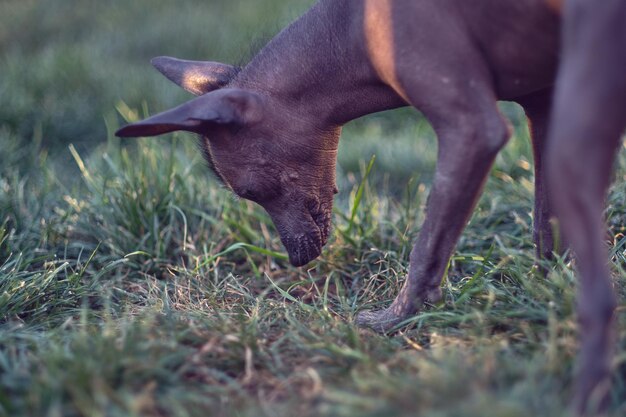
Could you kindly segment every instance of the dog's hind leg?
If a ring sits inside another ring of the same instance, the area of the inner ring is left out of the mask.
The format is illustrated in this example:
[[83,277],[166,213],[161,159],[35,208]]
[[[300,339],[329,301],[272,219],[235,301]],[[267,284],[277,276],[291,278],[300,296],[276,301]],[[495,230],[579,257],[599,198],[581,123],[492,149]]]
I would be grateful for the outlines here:
[[535,195],[533,217],[533,238],[538,259],[551,259],[554,250],[561,251],[560,242],[556,241],[550,221],[553,214],[548,196],[549,192],[546,182],[545,171],[546,140],[553,93],[552,89],[546,89],[528,96],[523,97],[517,100],[524,110],[529,121],[532,143],[534,163],[535,185]]
[[607,189],[610,182],[613,160],[626,124],[626,48],[626,26],[623,21],[626,14],[626,0],[608,0],[601,2],[573,0],[566,2],[565,10],[564,51],[558,78],[548,144],[548,180],[552,190],[554,208],[562,231],[577,259],[580,281],[578,297],[578,311],[581,345],[578,359],[574,406],[579,415],[599,415],[606,407],[609,400],[612,326],[616,302],[609,271],[603,214]]
[[[496,107],[496,100],[487,77],[481,79],[479,74],[474,77],[470,74],[449,90],[440,89],[425,97],[436,97],[436,106],[419,106],[435,128],[439,143],[437,164],[434,181],[428,199],[424,223],[411,253],[409,274],[399,294],[390,307],[384,310],[362,312],[357,318],[357,323],[385,333],[416,312],[424,301],[438,301],[441,297],[440,284],[449,259],[474,207],[484,182],[497,153],[508,140],[510,130]],[[424,91],[425,86],[421,86],[411,91]]]

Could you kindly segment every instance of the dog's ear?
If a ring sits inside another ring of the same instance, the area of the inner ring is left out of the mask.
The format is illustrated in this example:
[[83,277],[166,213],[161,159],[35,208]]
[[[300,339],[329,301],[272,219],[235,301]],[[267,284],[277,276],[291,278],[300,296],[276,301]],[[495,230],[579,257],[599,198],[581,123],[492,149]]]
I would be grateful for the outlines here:
[[238,72],[235,67],[217,62],[180,60],[175,58],[162,56],[151,59],[152,65],[166,77],[170,80],[189,92],[196,95],[202,95],[225,86]]
[[261,119],[263,111],[263,98],[258,94],[250,91],[238,89],[223,89],[201,96],[174,108],[150,117],[144,120],[124,126],[115,133],[118,137],[135,137],[154,136],[176,131],[183,130],[206,135],[213,125],[229,125],[238,126],[249,125],[257,122]]

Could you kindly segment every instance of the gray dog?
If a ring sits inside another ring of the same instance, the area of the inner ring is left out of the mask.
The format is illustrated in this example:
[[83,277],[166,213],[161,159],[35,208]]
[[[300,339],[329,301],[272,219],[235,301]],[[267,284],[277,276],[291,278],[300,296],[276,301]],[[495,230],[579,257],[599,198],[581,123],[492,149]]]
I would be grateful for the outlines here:
[[[624,55],[624,0],[605,0],[602,11],[580,18],[587,6],[583,0],[575,0],[567,12],[566,53],[551,136],[549,177],[544,173],[546,140],[561,37],[560,1],[531,0],[320,0],[303,16],[281,32],[243,69],[215,62],[193,62],[164,57],[153,59],[153,65],[171,80],[199,97],[176,108],[119,129],[118,136],[152,136],[182,129],[200,134],[204,155],[219,178],[238,195],[262,205],[271,216],[293,265],[302,266],[318,256],[329,235],[335,182],[337,148],[342,124],[366,114],[409,105],[418,108],[434,127],[439,143],[437,167],[427,206],[425,221],[412,251],[408,279],[390,307],[381,311],[360,313],[357,323],[385,332],[417,312],[423,303],[441,298],[440,283],[447,263],[472,210],[496,155],[509,139],[510,131],[495,102],[508,99],[522,105],[531,123],[535,164],[535,211],[534,238],[539,256],[549,257],[556,244],[550,223],[553,202],[567,230],[568,241],[581,257],[584,290],[581,305],[584,339],[576,404],[582,414],[608,376],[608,334],[614,303],[600,237],[602,201],[608,181],[610,163],[623,123],[623,91],[609,98],[599,92],[608,89],[603,78],[587,85],[582,96],[580,88],[593,73],[605,71],[623,86]],[[584,113],[590,104],[612,116],[600,126],[597,115]],[[599,53],[604,61],[588,67],[587,53]],[[605,136],[594,146],[586,144],[597,132]],[[622,53],[620,67],[608,68],[617,63],[614,53]],[[594,52],[590,42],[598,41],[604,48]],[[567,122],[574,116],[581,125]],[[590,41],[581,40],[589,31]],[[598,28],[601,18],[608,22]]]

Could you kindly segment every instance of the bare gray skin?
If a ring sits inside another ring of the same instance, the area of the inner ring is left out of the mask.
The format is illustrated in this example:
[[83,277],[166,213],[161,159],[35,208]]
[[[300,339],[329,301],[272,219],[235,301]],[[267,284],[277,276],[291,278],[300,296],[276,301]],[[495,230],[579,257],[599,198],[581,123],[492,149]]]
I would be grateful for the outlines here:
[[578,311],[581,339],[574,399],[574,410],[578,415],[597,416],[604,412],[609,401],[614,313],[616,301],[608,266],[608,255],[604,239],[605,227],[603,221],[604,206],[614,158],[621,142],[620,138],[626,127],[626,0],[606,0],[602,2],[587,0],[567,0],[564,8],[563,57],[560,65],[546,158],[548,162],[547,178],[553,189],[550,196],[565,237],[576,255],[581,280],[578,297]]
[[[152,63],[171,80],[199,97],[178,107],[118,130],[118,136],[152,136],[182,129],[200,134],[205,156],[221,180],[240,196],[256,202],[266,209],[279,232],[292,264],[300,267],[318,256],[329,235],[338,143],[341,126],[359,116],[408,105],[418,108],[431,123],[438,137],[438,162],[422,228],[411,253],[409,274],[395,301],[385,310],[360,312],[356,323],[385,333],[417,312],[424,302],[440,300],[440,283],[448,261],[477,200],[494,158],[509,139],[509,127],[496,106],[497,99],[515,101],[523,106],[532,126],[536,185],[534,237],[538,255],[549,257],[556,244],[551,229],[552,205],[560,207],[563,224],[573,225],[578,219],[567,207],[579,190],[564,186],[566,170],[554,169],[545,182],[544,161],[552,91],[558,63],[560,19],[556,11],[541,0],[320,0],[303,16],[281,32],[242,70],[220,63],[183,61],[161,56]],[[591,358],[597,347],[606,350],[607,344],[598,342],[609,330],[589,330],[606,319],[614,304],[603,305],[609,290],[605,251],[582,243],[585,231],[601,231],[601,200],[609,174],[589,186],[596,203],[585,197],[582,212],[596,222],[582,230],[577,225],[568,236],[578,254],[594,253],[582,263],[590,272],[583,271],[583,288],[586,276],[601,276],[604,290],[590,292],[590,301],[604,307],[600,315],[594,306],[583,309],[583,329],[593,334],[583,344],[577,403],[586,404],[608,369],[603,364],[598,372]],[[573,152],[571,145],[562,145],[575,128],[552,132],[555,144],[549,160],[574,172],[580,153],[561,160],[561,145]],[[557,99],[575,106],[580,85],[564,87]],[[553,125],[562,126],[568,111],[557,112]],[[608,160],[604,146],[597,147],[599,165]],[[619,125],[611,124],[610,136],[615,144]],[[591,374],[600,375],[589,383],[582,381]],[[580,150],[591,136],[580,137]],[[584,132],[593,132],[597,124],[590,123]],[[606,163],[596,172],[609,169]],[[556,198],[548,198],[554,188]]]
[[[426,268],[412,268],[409,281],[421,283],[419,288],[408,293],[414,301],[396,311],[399,320],[415,312],[427,293],[438,292],[438,282],[476,197],[494,155],[508,139],[508,128],[494,105],[497,98],[515,100],[523,104],[533,96],[529,116],[543,120],[547,102],[535,103],[550,87],[555,69],[558,44],[558,18],[539,0],[483,0],[470,6],[462,0],[435,1],[388,0],[323,0],[277,36],[241,72],[227,64],[185,61],[162,57],[152,63],[170,79],[200,97],[170,111],[120,129],[119,136],[151,136],[181,129],[201,134],[204,153],[220,178],[237,194],[262,205],[272,217],[294,266],[304,265],[319,255],[328,237],[335,184],[336,154],[341,125],[362,115],[412,104],[426,115],[440,135],[440,149],[451,148],[440,154],[440,165],[431,198],[438,210],[427,210],[460,219],[444,233],[440,221],[430,214],[414,251],[432,260]],[[536,226],[538,249],[548,255],[554,246],[551,239],[546,198],[539,198],[541,215]],[[446,175],[469,176],[465,180],[444,186]],[[397,58],[385,63],[389,50],[400,51]],[[389,42],[380,42],[380,29],[385,30]],[[460,173],[445,172],[456,165]],[[445,198],[444,194],[457,193],[459,197]],[[443,197],[443,207],[433,201]],[[541,132],[536,142],[542,145]],[[433,245],[425,246],[427,237]]]
[[[281,32],[241,71],[225,64],[185,61],[162,57],[152,63],[170,79],[199,97],[176,108],[119,129],[118,136],[152,136],[182,129],[200,134],[205,155],[221,179],[238,195],[256,202],[268,211],[277,228],[293,265],[302,266],[318,256],[329,235],[338,142],[342,125],[362,115],[408,105],[419,108],[432,124],[439,138],[438,164],[426,212],[426,218],[411,255],[409,277],[394,303],[387,310],[361,313],[357,322],[385,332],[416,312],[424,301],[440,299],[439,285],[446,264],[475,203],[496,154],[509,138],[509,128],[495,105],[498,99],[514,100],[523,105],[533,124],[535,153],[539,163],[544,146],[549,98],[556,70],[559,45],[559,17],[541,0],[440,0],[321,0],[299,19]],[[539,253],[548,255],[554,246],[548,221],[551,214],[542,173],[538,172],[535,236]]]

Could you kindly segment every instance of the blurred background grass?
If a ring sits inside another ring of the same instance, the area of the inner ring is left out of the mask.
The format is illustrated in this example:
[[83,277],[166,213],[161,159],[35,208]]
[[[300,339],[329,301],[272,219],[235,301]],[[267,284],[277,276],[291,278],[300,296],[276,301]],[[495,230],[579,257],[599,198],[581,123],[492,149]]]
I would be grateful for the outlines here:
[[252,43],[270,36],[305,9],[309,1],[200,1],[196,0],[170,1],[139,0],[135,1],[112,0],[104,2],[92,0],[2,0],[0,19],[0,105],[2,109],[0,121],[3,129],[23,137],[30,137],[44,131],[43,144],[52,149],[64,149],[70,142],[91,148],[107,139],[103,117],[111,117],[118,101],[122,99],[131,107],[140,107],[144,101],[152,109],[162,109],[184,100],[186,94],[163,79],[149,64],[150,58],[160,55],[172,55],[195,59],[212,59],[233,62],[244,62],[253,49]]

